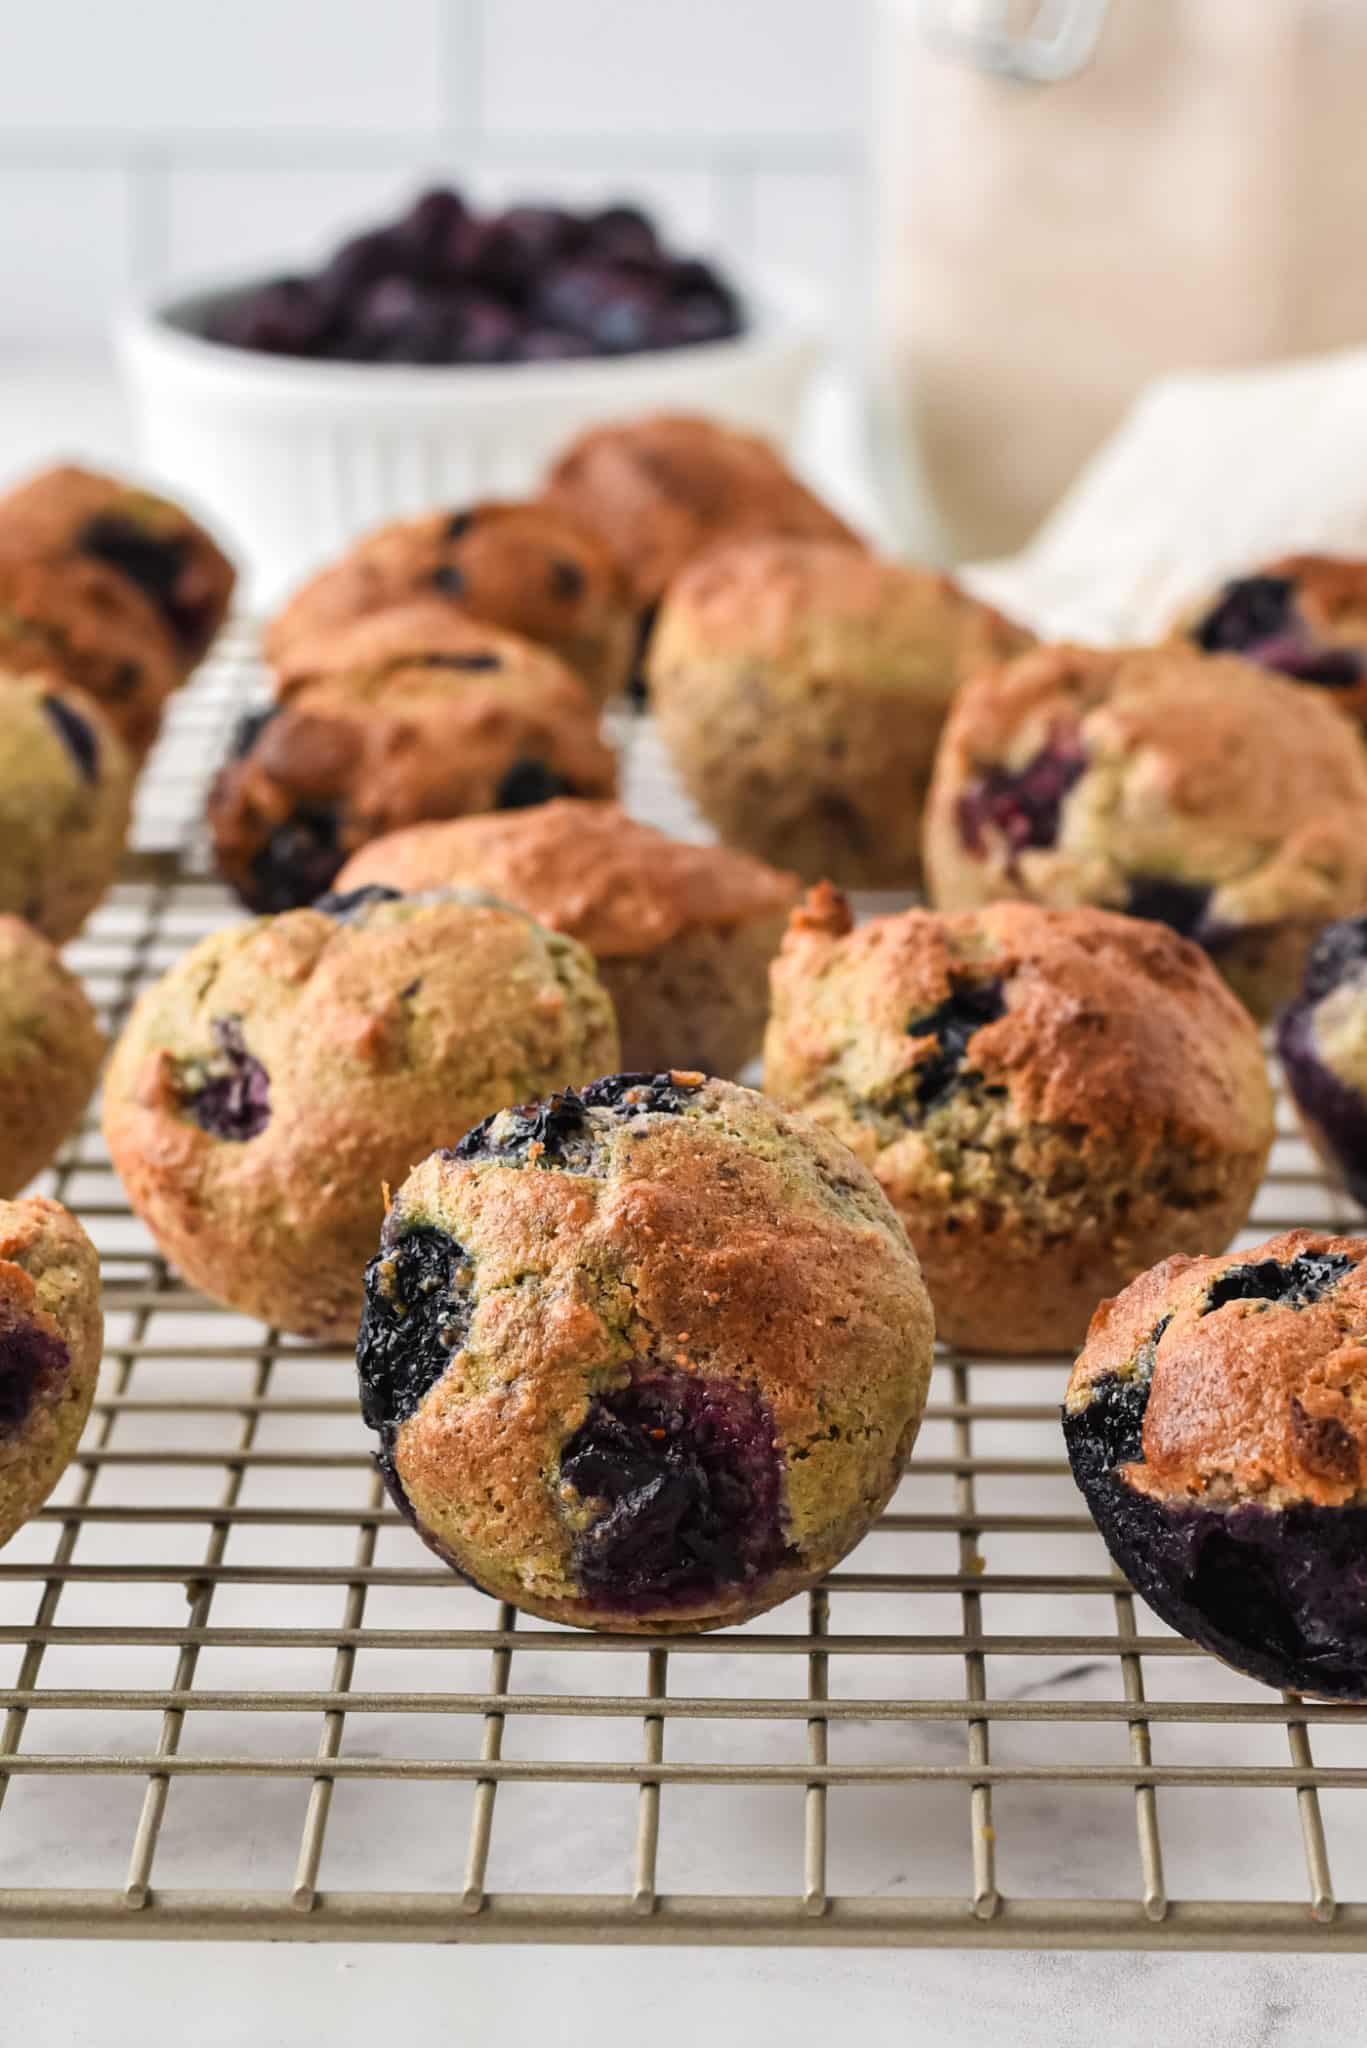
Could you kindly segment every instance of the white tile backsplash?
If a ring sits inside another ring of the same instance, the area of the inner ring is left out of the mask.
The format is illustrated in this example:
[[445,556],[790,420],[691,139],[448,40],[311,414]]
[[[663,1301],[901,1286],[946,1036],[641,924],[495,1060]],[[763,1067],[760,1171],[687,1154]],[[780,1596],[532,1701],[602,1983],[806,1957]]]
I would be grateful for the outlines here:
[[775,268],[805,280],[838,335],[848,335],[864,293],[866,0],[691,0],[686,9],[651,0],[311,0],[234,0],[231,6],[187,6],[184,0],[125,0],[117,9],[46,0],[11,23],[0,81],[0,251],[7,259],[0,345],[66,345],[97,335],[126,290],[310,261],[347,229],[381,217],[426,180],[451,176],[488,202],[560,193],[579,203],[625,197],[645,203],[684,244],[728,255],[743,272]]

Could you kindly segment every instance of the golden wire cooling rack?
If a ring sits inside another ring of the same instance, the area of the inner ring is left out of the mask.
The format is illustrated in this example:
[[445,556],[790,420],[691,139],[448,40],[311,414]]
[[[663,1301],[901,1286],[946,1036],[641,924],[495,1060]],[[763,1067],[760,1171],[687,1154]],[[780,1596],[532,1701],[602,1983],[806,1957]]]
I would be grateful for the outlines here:
[[[528,1621],[454,1580],[385,1503],[370,1467],[348,1357],[221,1312],[170,1273],[125,1205],[92,1120],[43,1183],[81,1214],[105,1257],[108,1342],[100,1394],[81,1449],[53,1502],[0,1555],[0,1932],[25,1936],[1357,1949],[1367,1946],[1367,1715],[1281,1696],[1236,1676],[1163,1628],[1114,1574],[1065,1467],[1057,1416],[1065,1363],[943,1356],[911,1472],[880,1526],[820,1590],[747,1626],[705,1637],[620,1640]],[[231,909],[205,874],[196,831],[204,781],[255,678],[243,634],[185,692],[148,779],[130,872],[70,954],[113,1025],[141,986]],[[1339,1220],[1335,1201],[1285,1117],[1248,1240],[1295,1223]],[[646,726],[629,740],[627,792],[641,814],[689,828]]]

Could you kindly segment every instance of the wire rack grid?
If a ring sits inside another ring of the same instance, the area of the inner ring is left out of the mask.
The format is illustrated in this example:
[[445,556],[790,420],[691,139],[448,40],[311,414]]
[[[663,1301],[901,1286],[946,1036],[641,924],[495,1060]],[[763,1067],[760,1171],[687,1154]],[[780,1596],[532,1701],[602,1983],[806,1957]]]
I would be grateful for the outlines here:
[[[698,1638],[622,1639],[550,1627],[493,1604],[434,1563],[384,1500],[369,1463],[348,1357],[224,1313],[169,1272],[122,1198],[92,1116],[41,1185],[74,1206],[104,1257],[108,1336],[100,1392],[82,1447],[50,1505],[0,1554],[0,1928],[7,1935],[250,1939],[1317,1949],[1367,1948],[1364,1712],[1278,1696],[1228,1671],[1159,1625],[1115,1574],[1066,1471],[1057,1419],[1066,1363],[941,1355],[921,1440],[891,1513],[822,1588],[748,1626]],[[258,687],[250,636],[240,627],[182,697],[147,781],[128,873],[70,955],[113,1028],[136,993],[194,939],[234,914],[203,864],[198,825],[204,783],[236,714]],[[1282,1111],[1272,1168],[1247,1235],[1341,1218],[1336,1199]],[[694,832],[643,724],[626,748],[627,798],[640,813]]]

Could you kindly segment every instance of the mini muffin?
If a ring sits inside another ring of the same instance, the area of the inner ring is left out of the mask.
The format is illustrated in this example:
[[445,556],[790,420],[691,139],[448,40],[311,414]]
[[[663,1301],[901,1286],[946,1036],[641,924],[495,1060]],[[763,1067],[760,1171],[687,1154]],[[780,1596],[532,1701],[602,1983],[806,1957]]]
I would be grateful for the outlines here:
[[631,818],[615,804],[564,800],[519,812],[418,826],[371,843],[349,861],[336,882],[342,891],[379,882],[404,891],[453,884],[482,888],[582,942],[592,954],[617,1011],[624,1063],[633,1070],[658,1070],[674,1063],[729,1077],[759,1052],[768,1005],[768,968],[796,893],[795,879],[745,855],[721,847],[684,843]]
[[121,857],[128,828],[133,779],[130,757],[96,704],[79,692],[39,676],[0,674],[0,911],[17,913],[57,945],[73,937],[112,881]]
[[647,671],[661,731],[685,786],[724,839],[812,879],[868,888],[913,886],[920,878],[921,808],[950,697],[965,674],[1026,644],[1022,635],[943,576],[830,542],[757,539],[717,547],[683,573],[669,590],[651,640]]
[[1366,916],[1330,924],[1319,936],[1311,951],[1300,991],[1278,1018],[1277,1044],[1282,1071],[1305,1133],[1316,1152],[1361,1207],[1367,1208],[1367,920]]
[[362,1274],[383,1210],[383,1187],[401,1181],[415,1162],[503,1102],[591,1075],[617,1055],[611,1004],[582,948],[510,908],[443,895],[378,901],[363,893],[214,934],[197,945],[140,999],[115,1050],[104,1092],[104,1128],[112,1159],[135,1209],[188,1281],[219,1301],[286,1330],[318,1338],[354,1338],[362,1301]]
[[903,1221],[922,1261],[942,1337],[962,1348],[1029,1354],[1078,1344],[1097,1303],[1168,1250],[1220,1251],[1245,1222],[1274,1134],[1272,1097],[1255,1025],[1198,949],[1162,927],[1091,910],[1054,912],[1008,903],[948,918],[917,909],[852,928],[845,900],[824,886],[794,916],[773,974],[773,1010],[765,1046],[765,1090],[824,1124],[873,1170]]
[[1163,1621],[1226,1662],[1274,1687],[1367,1701],[1367,1241],[1295,1230],[1223,1259],[1169,1258],[1099,1308],[1069,1383],[1063,1425],[1072,1469],[1111,1555]]
[[344,681],[375,691],[391,671],[422,666],[439,676],[466,681],[476,677],[490,683],[510,677],[539,678],[577,689],[588,712],[596,708],[582,682],[555,654],[531,641],[475,619],[434,595],[418,598],[292,639],[274,667],[276,695],[283,700],[322,682]]
[[892,1494],[919,1426],[931,1365],[933,1320],[913,1253],[872,1178],[825,1132],[745,1089],[681,1072],[619,1075],[498,1114],[419,1166],[396,1195],[370,1268],[357,1355],[364,1418],[379,1437],[377,1462],[396,1502],[437,1554],[490,1594],[551,1620],[618,1631],[679,1631],[736,1624],[814,1584],[857,1542]]
[[77,687],[98,702],[108,721],[137,762],[144,757],[159,731],[164,703],[179,681],[175,650],[160,619],[146,599],[120,575],[96,560],[45,561],[7,558],[0,554],[0,665],[24,674],[40,672]]
[[94,1089],[105,1044],[92,1008],[79,981],[63,966],[53,947],[20,918],[0,914],[0,1197],[12,1197],[48,1165],[84,1109]]
[[115,572],[154,608],[175,643],[180,671],[186,673],[204,655],[227,614],[236,572],[211,535],[176,504],[140,487],[68,464],[46,469],[0,496],[0,554],[95,560]]
[[420,821],[538,805],[558,795],[608,796],[616,787],[616,758],[600,737],[583,689],[569,673],[544,674],[539,667],[529,676],[508,669],[493,678],[415,666],[385,671],[371,690],[357,677],[301,691],[275,710],[243,721],[233,754],[211,785],[207,811],[219,873],[251,909],[274,912],[306,904],[328,889],[348,856],[380,836]]
[[458,513],[442,511],[392,523],[366,536],[303,585],[272,622],[264,638],[268,658],[277,662],[321,632],[433,593],[451,608],[549,647],[574,669],[599,703],[623,689],[636,644],[634,614],[623,573],[601,540],[568,517],[545,505],[486,501]]
[[70,1462],[93,1401],[104,1337],[98,1261],[94,1247],[76,1219],[57,1202],[37,1197],[19,1202],[0,1202],[0,1544],[6,1543],[43,1505]]
[[1178,630],[1205,651],[1241,654],[1255,663],[1331,693],[1334,702],[1367,724],[1367,561],[1304,553],[1285,557],[1253,573],[1227,581],[1215,597],[1206,601],[1183,621]]
[[1329,698],[1232,656],[1207,656],[1177,647],[1107,651],[1060,646],[1039,649],[968,685],[951,712],[940,748],[927,812],[926,863],[932,901],[953,911],[1013,896],[1062,907],[1091,903],[1166,923],[1201,945],[1258,1017],[1266,1017],[1295,990],[1313,936],[1326,921],[1367,908],[1367,756],[1351,723]]

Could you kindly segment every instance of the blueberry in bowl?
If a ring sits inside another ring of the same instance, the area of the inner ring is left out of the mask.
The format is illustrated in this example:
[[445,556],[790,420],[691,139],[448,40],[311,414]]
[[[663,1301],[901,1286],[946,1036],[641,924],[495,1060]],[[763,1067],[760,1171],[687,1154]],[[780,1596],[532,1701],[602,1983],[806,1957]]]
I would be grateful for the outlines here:
[[1367,1700],[1367,1497],[1363,1474],[1367,1385],[1367,1241],[1298,1230],[1218,1259],[1169,1258],[1098,1309],[1069,1383],[1062,1424],[1073,1473],[1113,1558],[1162,1620],[1226,1662],[1269,1685],[1334,1698]]
[[1318,1155],[1359,1205],[1367,1209],[1367,915],[1332,923],[1320,934],[1309,956],[1301,989],[1278,1017],[1277,1048],[1283,1074],[1304,1131]]
[[357,1353],[363,1415],[376,1437],[376,1461],[396,1502],[436,1554],[488,1593],[552,1620],[622,1632],[671,1632],[736,1624],[813,1585],[861,1536],[893,1492],[919,1424],[930,1368],[933,1320],[913,1252],[875,1183],[832,1138],[753,1092],[685,1070],[618,1074],[499,1112],[417,1167],[394,1196],[370,1267]]

